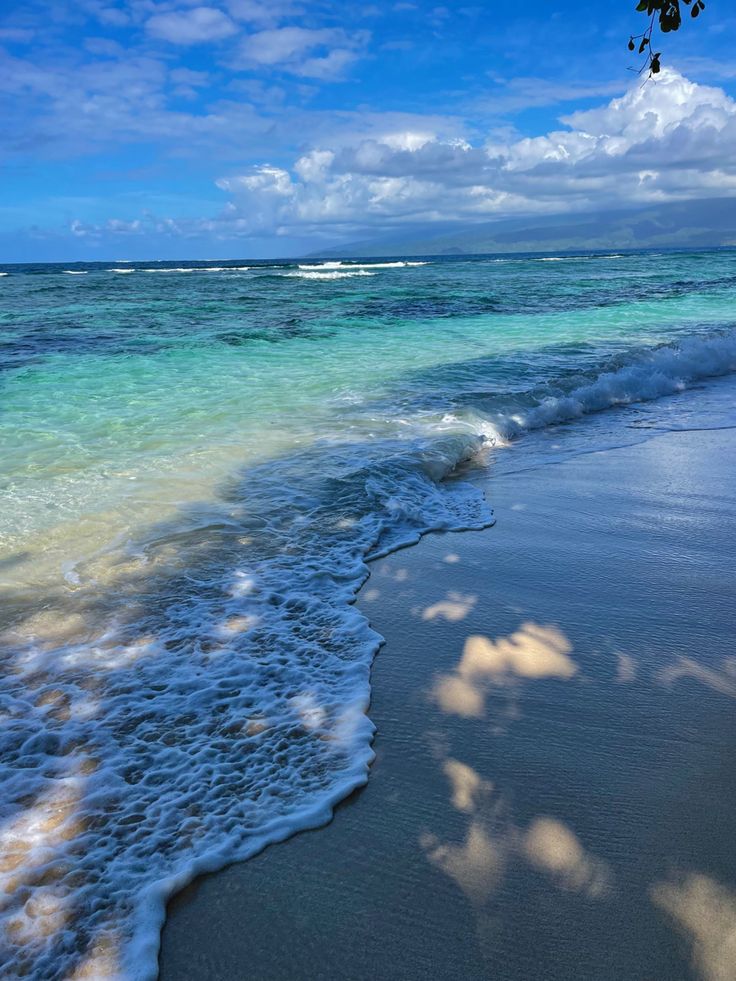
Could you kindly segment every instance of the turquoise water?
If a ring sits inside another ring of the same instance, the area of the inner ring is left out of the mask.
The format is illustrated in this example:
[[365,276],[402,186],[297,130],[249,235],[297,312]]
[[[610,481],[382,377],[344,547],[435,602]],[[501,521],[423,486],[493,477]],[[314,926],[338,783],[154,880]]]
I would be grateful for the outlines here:
[[663,398],[736,370],[736,253],[722,251],[662,254],[310,264],[123,263],[0,267],[0,489],[0,577],[3,587],[2,779],[4,784],[0,868],[9,902],[0,914],[10,947],[7,975],[58,979],[86,970],[102,977],[153,978],[164,899],[194,874],[252,854],[266,843],[328,819],[332,806],[366,778],[370,761],[369,666],[380,640],[350,603],[367,573],[365,559],[410,542],[429,529],[478,527],[493,520],[487,503],[456,469],[524,458],[525,434],[623,405]]

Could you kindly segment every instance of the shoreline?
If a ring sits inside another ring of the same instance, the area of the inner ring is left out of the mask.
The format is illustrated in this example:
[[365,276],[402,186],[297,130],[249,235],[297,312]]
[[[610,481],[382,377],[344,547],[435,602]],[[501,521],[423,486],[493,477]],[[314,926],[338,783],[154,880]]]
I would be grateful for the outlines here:
[[[161,978],[165,981],[306,981],[311,978],[392,981],[488,977],[564,979],[733,978],[719,952],[728,940],[708,926],[718,921],[736,927],[736,866],[726,847],[736,824],[736,782],[723,766],[736,742],[732,710],[736,681],[729,645],[728,612],[733,601],[734,430],[657,433],[644,442],[572,457],[529,472],[478,475],[499,520],[486,531],[427,535],[418,545],[375,561],[357,603],[386,640],[373,665],[370,718],[378,728],[369,783],[337,806],[332,823],[195,882],[171,901],[162,937]],[[695,608],[707,612],[707,623],[695,622]]]

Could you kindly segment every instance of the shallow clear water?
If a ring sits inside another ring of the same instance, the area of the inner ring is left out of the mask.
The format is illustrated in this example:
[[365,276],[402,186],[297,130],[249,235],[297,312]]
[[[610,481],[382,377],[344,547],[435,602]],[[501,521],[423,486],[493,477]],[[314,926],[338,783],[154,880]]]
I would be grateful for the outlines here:
[[153,977],[164,899],[188,878],[329,817],[332,805],[367,777],[372,727],[367,718],[369,664],[380,640],[350,603],[367,572],[365,559],[414,540],[427,529],[476,527],[493,520],[477,489],[450,475],[465,462],[523,468],[528,431],[554,434],[559,424],[594,412],[585,448],[605,439],[600,410],[679,394],[711,378],[736,371],[736,253],[722,252],[568,258],[430,259],[424,264],[128,264],[4,267],[0,285],[0,490],[0,577],[3,581],[2,808],[0,871],[9,898],[1,915],[10,951],[7,976],[66,977],[80,971],[140,978]]

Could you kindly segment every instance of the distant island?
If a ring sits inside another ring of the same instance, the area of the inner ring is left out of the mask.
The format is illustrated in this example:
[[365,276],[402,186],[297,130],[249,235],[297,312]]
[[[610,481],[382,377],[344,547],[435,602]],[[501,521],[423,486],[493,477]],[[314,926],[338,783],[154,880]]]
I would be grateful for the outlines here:
[[495,253],[572,251],[661,248],[683,248],[736,246],[736,198],[714,198],[652,205],[621,211],[526,217],[471,224],[455,224],[438,229],[437,225],[429,225],[418,231],[414,226],[411,232],[398,232],[311,252],[309,258],[335,258],[426,255],[466,255]]

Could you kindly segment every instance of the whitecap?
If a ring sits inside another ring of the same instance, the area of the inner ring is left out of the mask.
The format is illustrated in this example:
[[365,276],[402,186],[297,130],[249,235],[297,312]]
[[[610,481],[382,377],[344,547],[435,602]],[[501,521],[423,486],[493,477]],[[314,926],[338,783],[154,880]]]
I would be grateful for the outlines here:
[[330,261],[318,264],[301,264],[297,267],[301,270],[328,269],[346,270],[357,269],[381,269],[415,267],[427,265],[427,261],[417,261],[401,260],[399,261],[375,262],[366,262],[356,261],[352,262],[334,261]]
[[625,254],[607,254],[603,255],[587,255],[569,256],[557,257],[555,256],[539,257],[530,261],[550,262],[578,261],[626,258]]
[[144,268],[139,271],[149,273],[190,273],[196,271],[196,267],[166,267],[164,268]]
[[337,269],[321,271],[320,270],[308,271],[306,269],[295,272],[287,272],[282,275],[289,277],[295,277],[313,280],[334,280],[359,276],[366,277],[376,275],[364,269]]
[[194,271],[207,272],[237,272],[248,271],[255,267],[247,266],[208,266],[204,267],[196,267]]

